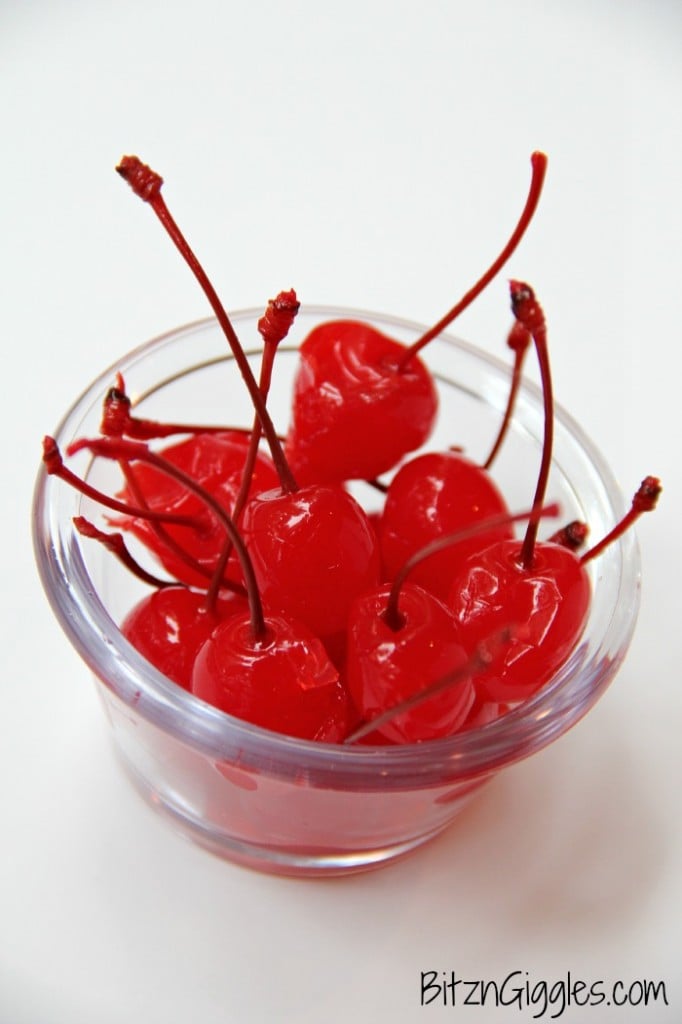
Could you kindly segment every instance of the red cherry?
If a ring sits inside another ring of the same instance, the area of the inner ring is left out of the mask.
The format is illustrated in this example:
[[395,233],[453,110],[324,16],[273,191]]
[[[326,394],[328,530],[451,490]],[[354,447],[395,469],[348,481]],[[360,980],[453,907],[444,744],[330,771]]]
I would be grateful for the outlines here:
[[431,431],[437,411],[437,394],[431,375],[421,361],[415,357],[404,369],[398,369],[406,348],[369,325],[351,320],[328,322],[313,329],[301,346],[299,367],[294,386],[292,421],[285,448],[294,474],[301,483],[338,482],[349,479],[370,479],[388,470],[406,454],[425,442]]
[[624,532],[639,515],[654,508],[660,494],[660,483],[656,477],[646,477],[636,494],[630,510],[604,540],[579,559],[570,546],[548,542],[534,544],[530,567],[523,563],[523,546],[517,541],[493,545],[471,560],[453,585],[450,603],[469,643],[475,643],[496,627],[514,621],[522,625],[510,641],[501,666],[477,679],[477,687],[491,700],[516,701],[526,699],[551,678],[573,649],[583,629],[589,609],[591,589],[584,565]]
[[[249,610],[247,614],[232,616],[222,626],[229,627],[236,622],[233,629],[215,630],[199,651],[192,674],[192,690],[197,672],[197,694],[222,708],[269,728],[317,739],[339,739],[347,733],[347,709],[345,692],[322,644],[307,628],[290,617],[278,616],[265,617],[252,563],[242,538],[233,521],[218,501],[186,473],[143,444],[118,438],[83,439],[72,442],[68,449],[70,454],[85,450],[104,458],[152,466],[181,484],[198,497],[216,516],[237,552],[245,581]],[[62,462],[55,442],[47,445],[48,469]],[[215,608],[219,617],[220,606],[214,580],[206,599],[208,608]],[[221,655],[216,659],[209,656],[211,651],[218,651]],[[211,644],[216,633],[220,639]],[[201,653],[208,646],[204,659]]]
[[246,600],[234,594],[221,594],[211,609],[207,607],[206,595],[181,587],[170,586],[152,592],[142,599],[128,614],[121,625],[121,632],[143,656],[175,683],[189,690],[194,662],[198,651],[219,623],[231,615],[244,614],[248,607]]
[[375,586],[379,579],[379,556],[376,536],[365,512],[353,497],[339,486],[309,486],[288,494],[273,490],[255,496],[244,510],[242,532],[249,551],[264,604],[269,609],[288,614],[303,623],[338,652],[338,639],[344,636],[350,605],[359,594]]
[[[201,522],[202,528],[166,525],[161,532],[146,519],[136,518],[118,521],[119,525],[135,534],[159,559],[164,566],[175,578],[192,586],[203,587],[211,576],[221,555],[225,542],[224,528],[197,495],[153,466],[143,465],[132,470],[120,497],[129,501],[142,497],[149,508],[193,517]],[[232,509],[240,489],[244,467],[250,444],[248,435],[233,432],[214,434],[198,434],[163,449],[160,453],[164,459],[188,475],[227,509]],[[250,494],[276,486],[279,477],[266,454],[258,453],[251,481]],[[242,580],[237,560],[233,557],[228,573],[229,579]],[[203,573],[191,567],[181,555],[187,552],[199,565]],[[168,537],[181,548],[169,546]]]
[[[472,536],[488,534],[492,528],[528,518],[528,512],[484,520],[431,542],[408,559],[391,582],[361,597],[351,609],[346,668],[349,687],[365,723],[355,728],[347,742],[362,738],[371,730],[395,739],[399,731],[404,741],[447,735],[454,731],[468,719],[473,696],[460,707],[458,699],[469,684],[496,663],[494,649],[507,642],[508,622],[497,623],[488,633],[473,637],[469,650],[476,652],[469,660],[461,647],[463,634],[456,629],[454,617],[440,601],[424,589],[406,581],[433,554],[461,544]],[[539,511],[541,517],[558,515],[558,506],[552,505]],[[453,653],[448,649],[454,642],[458,655],[447,667]],[[440,718],[434,721],[435,712],[440,712]]]
[[532,335],[539,361],[543,387],[544,423],[543,449],[531,516],[523,542],[512,540],[495,543],[471,559],[453,582],[450,603],[469,643],[476,644],[494,629],[514,623],[516,627],[503,657],[477,678],[477,686],[490,700],[513,701],[526,699],[549,680],[574,648],[586,621],[590,600],[590,586],[587,574],[576,555],[567,547],[551,543],[537,544],[539,513],[545,496],[551,464],[554,409],[544,314],[531,288],[513,280],[510,284],[513,311],[517,319]]
[[397,464],[406,454],[421,446],[430,434],[438,407],[434,381],[416,355],[426,344],[445,329],[477,297],[514,252],[532,218],[540,196],[547,162],[543,153],[532,154],[532,179],[524,210],[504,249],[477,282],[441,320],[408,348],[361,322],[347,321],[334,322],[316,327],[301,346],[299,370],[295,382],[291,425],[287,441],[287,453],[295,475],[302,483],[374,478]]
[[[466,665],[468,657],[461,640],[461,633],[451,612],[438,600],[418,586],[406,582],[401,589],[399,623],[393,624],[385,613],[391,586],[386,585],[360,597],[352,607],[349,618],[346,676],[350,694],[363,719],[370,721],[392,706],[401,703],[443,676]],[[474,698],[471,676],[465,676],[457,685],[428,699],[377,727],[376,732],[395,743],[408,743],[450,735],[463,723]]]
[[[400,469],[387,489],[385,505],[378,529],[384,568],[387,578],[392,579],[413,554],[440,537],[459,532],[471,525],[492,518],[508,515],[506,503],[488,471],[501,447],[511,421],[520,383],[524,357],[532,339],[526,327],[516,319],[508,335],[507,343],[514,353],[514,364],[506,410],[495,441],[484,465],[478,466],[454,448],[444,453],[421,455]],[[513,537],[510,523],[501,523],[484,534],[476,532],[466,541],[442,549],[416,566],[411,578],[445,601],[454,574],[472,553],[495,541]]]
[[481,642],[495,630],[515,624],[508,647],[489,672],[482,672],[477,678],[477,689],[490,701],[518,701],[527,699],[550,679],[573,649],[586,621],[591,595],[589,579],[578,558],[566,547],[545,542],[535,545],[532,565],[528,569],[521,561],[522,541],[509,540],[494,544],[470,559],[454,581],[449,604],[461,626],[467,647]]
[[347,733],[349,716],[347,694],[320,641],[303,625],[283,616],[267,615],[264,634],[255,638],[248,615],[233,616],[217,627],[201,648],[194,663],[191,688],[196,696],[225,712],[264,728],[305,739],[338,743]]
[[[458,452],[450,451],[419,456],[405,464],[398,472],[389,486],[379,528],[380,543],[383,566],[387,577],[391,580],[411,556],[433,540],[490,518],[509,514],[505,501],[491,477],[486,471]],[[447,598],[455,574],[469,556],[494,541],[513,537],[513,531],[509,523],[503,523],[482,534],[475,535],[448,547],[420,562],[411,573],[411,579],[442,599]]]

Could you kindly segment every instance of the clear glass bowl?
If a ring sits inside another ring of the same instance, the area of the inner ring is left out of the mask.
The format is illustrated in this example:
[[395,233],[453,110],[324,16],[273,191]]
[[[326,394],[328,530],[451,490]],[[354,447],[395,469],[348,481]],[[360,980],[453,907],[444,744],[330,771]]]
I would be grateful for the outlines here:
[[[248,866],[275,873],[314,876],[342,874],[378,866],[411,851],[446,828],[478,789],[505,766],[533,754],[566,732],[597,701],[619,668],[635,625],[639,598],[639,558],[632,531],[590,566],[593,597],[587,626],[577,648],[555,677],[534,698],[491,724],[441,740],[399,747],[337,746],[298,740],[257,728],[212,708],[169,681],[140,656],[121,635],[117,624],[145,589],[95,542],[82,540],[71,525],[75,514],[101,521],[101,509],[41,469],[35,491],[34,538],[37,561],[47,595],[69,639],[92,670],[119,757],[139,790],[183,832],[215,853]],[[212,319],[185,326],[140,346],[103,373],[73,404],[54,434],[63,450],[75,437],[97,436],[103,397],[120,371],[141,415],[152,418],[249,425],[254,414],[219,327]],[[508,389],[509,367],[459,340],[444,336],[429,344],[423,355],[436,377],[440,396],[440,416],[429,450],[461,444],[472,458],[485,458],[503,414]],[[624,501],[605,461],[573,420],[559,407],[556,418],[554,458],[548,498],[562,503],[562,522],[577,518],[588,521],[593,539],[601,537],[624,511]],[[493,472],[512,510],[528,507],[534,490],[543,430],[542,397],[534,384],[523,384],[511,432]],[[286,431],[297,344],[316,323],[335,318],[362,319],[407,344],[424,332],[420,325],[368,313],[334,308],[302,306],[288,343],[278,353],[270,408],[279,430]],[[69,464],[110,493],[121,484],[116,465],[81,454]],[[257,368],[260,339],[256,326],[262,310],[234,313],[233,323]],[[361,483],[356,494],[367,507],[378,506],[380,495]]]

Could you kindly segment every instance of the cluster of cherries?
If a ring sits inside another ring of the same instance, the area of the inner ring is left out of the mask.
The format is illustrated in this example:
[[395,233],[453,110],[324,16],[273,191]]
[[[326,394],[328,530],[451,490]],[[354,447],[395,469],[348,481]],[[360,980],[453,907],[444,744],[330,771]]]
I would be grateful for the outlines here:
[[[100,437],[74,441],[66,454],[83,450],[118,463],[124,480],[117,497],[99,491],[67,468],[53,438],[44,439],[44,466],[112,512],[111,524],[133,534],[157,559],[171,578],[160,579],[136,562],[120,532],[103,532],[81,516],[74,520],[78,531],[108,546],[151,590],[126,617],[120,629],[133,646],[170,679],[221,710],[262,727],[288,735],[333,743],[412,743],[446,736],[491,721],[547,683],[577,644],[589,611],[590,586],[585,564],[658,500],[660,482],[648,476],[637,492],[630,511],[602,542],[580,557],[588,527],[573,522],[542,543],[537,537],[540,518],[559,513],[545,502],[552,453],[553,401],[544,315],[529,285],[511,281],[513,374],[506,415],[486,465],[477,465],[456,449],[408,456],[427,442],[437,415],[437,389],[418,353],[478,295],[511,255],[529,224],[541,193],[547,158],[535,152],[529,194],[517,226],[498,258],[456,306],[409,348],[364,323],[348,320],[317,325],[301,345],[289,430],[283,443],[268,412],[267,400],[278,345],[288,333],[300,306],[293,290],[271,300],[258,326],[264,344],[258,381],[219,298],[161,198],[162,179],[135,157],[124,157],[117,170],[156,213],[200,283],[223,330],[254,406],[254,423],[249,429],[150,421],[136,417],[120,374],[105,398]],[[512,415],[523,359],[532,342],[536,350],[543,382],[545,427],[542,459],[532,508],[512,516],[489,471]],[[384,497],[382,512],[369,516],[345,486],[351,480],[368,480]],[[521,518],[528,520],[524,539],[516,540],[512,525]],[[149,443],[177,435],[182,439],[158,446]]]

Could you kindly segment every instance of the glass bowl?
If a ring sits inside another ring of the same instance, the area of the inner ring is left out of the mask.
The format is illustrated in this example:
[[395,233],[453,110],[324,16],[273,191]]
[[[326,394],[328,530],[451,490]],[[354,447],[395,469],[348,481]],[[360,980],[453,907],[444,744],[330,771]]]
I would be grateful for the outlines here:
[[[501,769],[547,746],[574,725],[602,695],[625,655],[639,608],[639,556],[632,531],[589,565],[593,595],[588,622],[579,644],[554,678],[530,700],[491,723],[445,739],[398,747],[321,744],[276,734],[223,714],[169,681],[130,646],[116,625],[145,590],[107,551],[75,533],[71,517],[82,514],[97,522],[103,514],[92,502],[40,470],[34,498],[34,544],[44,588],[62,627],[93,673],[119,758],[140,792],[185,834],[222,857],[268,872],[309,876],[343,874],[379,866],[411,851],[446,828],[476,792]],[[63,450],[75,437],[97,436],[103,397],[120,371],[141,416],[175,421],[250,425],[254,413],[217,322],[210,318],[164,334],[127,354],[92,383],[69,409],[54,435]],[[422,354],[436,377],[441,409],[429,450],[461,444],[472,458],[484,460],[506,407],[510,367],[455,338],[440,336]],[[554,456],[548,498],[562,503],[562,523],[576,518],[589,522],[592,538],[600,538],[624,512],[624,500],[605,461],[569,415],[557,409]],[[527,382],[521,388],[511,432],[494,467],[494,475],[513,511],[530,506],[534,490],[544,426],[540,389]],[[336,308],[303,306],[286,344],[279,349],[269,405],[278,430],[286,431],[290,392],[297,359],[296,346],[317,323],[336,318],[362,319],[407,344],[424,333],[420,325],[374,314]],[[81,454],[68,464],[98,487],[113,492],[121,485],[116,465]],[[235,312],[232,321],[256,369],[260,344],[257,322],[263,310]],[[379,506],[380,493],[359,483],[356,496],[370,509]]]

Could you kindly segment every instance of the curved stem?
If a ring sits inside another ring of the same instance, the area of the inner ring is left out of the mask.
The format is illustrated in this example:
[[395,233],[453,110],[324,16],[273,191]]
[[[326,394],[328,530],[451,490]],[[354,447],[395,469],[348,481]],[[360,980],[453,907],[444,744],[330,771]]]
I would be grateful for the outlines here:
[[551,466],[554,431],[554,403],[551,371],[548,350],[546,324],[543,311],[532,289],[527,284],[513,280],[509,283],[513,313],[522,325],[532,336],[538,359],[542,384],[544,425],[542,455],[533,504],[533,510],[524,539],[520,555],[520,565],[528,571],[532,566],[539,523],[539,512],[544,502]]
[[461,666],[391,707],[381,712],[373,718],[363,723],[344,739],[343,744],[351,744],[371,733],[399,715],[411,710],[419,704],[437,695],[447,689],[485,670],[509,643],[514,635],[514,628],[509,626],[487,637],[483,643],[478,645],[473,655]]
[[628,511],[606,536],[583,555],[581,559],[582,564],[590,561],[602,553],[604,549],[621,536],[643,513],[651,511],[655,508],[662,489],[660,481],[657,477],[648,476],[642,482],[633,499],[631,507]]
[[529,332],[516,320],[509,333],[508,344],[514,351],[514,362],[510,386],[505,413],[494,444],[483,466],[484,470],[489,470],[498,454],[508,431],[512,418],[521,381],[523,364],[531,339]]
[[[216,579],[216,570],[209,570],[197,559],[191,556],[175,539],[165,528],[163,524],[151,521],[150,525],[156,538],[174,555],[197,574],[204,577],[207,582],[207,586]],[[127,485],[138,505],[144,508],[148,507],[134,471],[128,462],[124,459],[119,459],[119,465]],[[245,595],[245,589],[239,584],[224,576],[222,572],[216,585],[216,590],[222,587],[239,594]]]
[[404,370],[411,359],[429,342],[444,330],[471,304],[503,267],[518,246],[536,210],[541,193],[547,166],[547,158],[545,154],[537,151],[531,155],[532,177],[526,203],[518,222],[507,243],[497,258],[475,284],[459,301],[456,305],[406,351],[399,364],[399,370]]
[[63,464],[62,458],[56,441],[48,436],[43,439],[43,461],[48,474],[56,476],[87,497],[101,505],[124,515],[148,520],[152,522],[162,522],[202,529],[203,525],[196,517],[185,516],[168,512],[153,511],[147,508],[134,506],[120,501],[93,487]]
[[475,535],[503,526],[525,520],[534,515],[538,518],[554,518],[560,514],[560,506],[555,502],[537,511],[533,510],[512,514],[507,514],[490,517],[463,529],[436,539],[414,553],[403,565],[394,578],[383,615],[384,621],[390,628],[396,631],[402,628],[404,621],[399,609],[400,592],[405,581],[414,568],[427,558]]
[[254,637],[262,637],[266,630],[264,615],[257,583],[251,560],[243,541],[233,521],[216,499],[189,476],[160,456],[150,450],[142,443],[115,438],[79,439],[69,447],[69,453],[74,453],[82,449],[90,450],[93,455],[116,460],[141,461],[151,465],[184,486],[198,497],[213,512],[228,534],[239,558],[246,585]]
[[113,533],[106,533],[100,530],[84,516],[76,516],[71,520],[78,532],[83,536],[97,541],[116,557],[126,569],[143,582],[159,589],[164,589],[171,586],[185,586],[176,580],[163,580],[150,573],[139,564],[129,551],[121,534],[117,532]]

